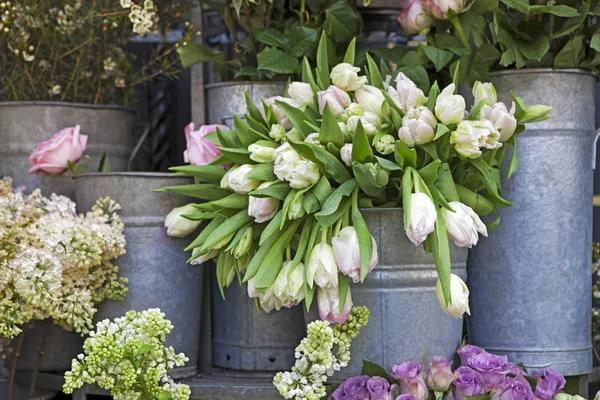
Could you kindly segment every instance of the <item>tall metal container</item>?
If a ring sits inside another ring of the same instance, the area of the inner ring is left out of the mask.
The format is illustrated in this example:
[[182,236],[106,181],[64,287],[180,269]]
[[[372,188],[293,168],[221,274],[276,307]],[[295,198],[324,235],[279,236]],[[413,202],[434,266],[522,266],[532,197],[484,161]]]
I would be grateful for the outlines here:
[[469,286],[471,293],[470,333],[472,342],[492,352],[507,354],[511,361],[523,363],[529,370],[549,366],[566,375],[586,374],[592,371],[591,320],[591,263],[594,125],[596,76],[584,71],[573,70],[524,69],[490,74],[500,101],[510,104],[510,90],[523,97],[527,104],[548,104],[552,106],[552,119],[531,125],[518,139],[519,169],[510,179],[503,182],[503,196],[514,203],[514,207],[501,209],[501,224],[471,250],[469,261]]
[[192,376],[196,374],[199,350],[202,268],[185,264],[188,256],[183,250],[189,243],[189,239],[180,239],[167,236],[164,226],[165,216],[174,208],[188,203],[189,199],[170,193],[150,193],[151,190],[163,187],[190,184],[192,180],[186,177],[174,177],[164,173],[94,173],[75,175],[77,205],[82,210],[88,210],[100,196],[109,196],[121,205],[120,215],[125,225],[125,234],[127,242],[127,253],[117,260],[120,275],[128,278],[129,291],[124,301],[105,301],[99,305],[95,320],[112,319],[123,315],[129,310],[141,311],[150,308],[160,308],[175,327],[167,337],[166,346],[173,346],[177,352],[184,352],[190,359],[188,366],[174,371],[174,376],[180,378]]
[[[220,367],[241,370],[253,370],[274,371],[289,368],[294,362],[294,350],[305,334],[302,307],[296,307],[268,313],[256,311],[255,300],[248,297],[246,285],[240,286],[235,283],[225,290],[226,300],[222,299],[218,288],[213,287],[212,294],[213,346],[213,365]],[[247,111],[244,92],[248,92],[254,103],[260,105],[261,99],[284,94],[286,82],[226,82],[206,85],[208,111],[207,122],[213,124],[223,124],[233,127],[233,114],[243,116]]]
[[107,152],[113,170],[120,171],[125,170],[126,164],[135,142],[132,132],[135,120],[135,114],[133,110],[115,106],[101,106],[82,104],[54,102],[0,102],[0,150],[6,159],[6,175],[13,178],[13,185],[16,187],[24,185],[30,191],[39,187],[46,196],[52,193],[62,194],[72,198],[74,194],[74,184],[71,177],[33,175],[27,174],[32,165],[27,161],[34,148],[40,143],[49,139],[60,130],[77,125],[81,125],[81,133],[89,136],[86,153],[91,159],[90,170],[96,169],[103,154]]
[[[400,207],[393,209],[365,209],[361,211],[371,233],[378,245],[379,263],[363,282],[351,285],[351,294],[354,305],[364,305],[370,309],[370,317],[368,325],[362,328],[359,336],[351,344],[351,360],[348,366],[333,376],[334,381],[340,381],[352,376],[360,375],[363,359],[382,366],[389,371],[394,364],[398,364],[410,358],[420,361],[424,354],[430,357],[436,355],[452,359],[462,339],[463,319],[453,319],[445,314],[439,304],[435,292],[437,275],[432,255],[425,253],[422,247],[415,247],[404,234],[403,211]],[[466,280],[467,249],[451,245],[452,272]]]

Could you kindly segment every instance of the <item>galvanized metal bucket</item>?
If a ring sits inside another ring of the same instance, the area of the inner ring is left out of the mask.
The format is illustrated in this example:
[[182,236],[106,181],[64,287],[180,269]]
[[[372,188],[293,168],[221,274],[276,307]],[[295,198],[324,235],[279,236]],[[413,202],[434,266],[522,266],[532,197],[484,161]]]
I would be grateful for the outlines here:
[[[368,325],[362,328],[359,336],[351,344],[351,360],[348,366],[333,376],[333,381],[341,381],[351,376],[361,375],[362,360],[373,362],[390,371],[392,366],[410,358],[420,361],[424,355],[431,357],[437,355],[452,359],[462,339],[463,320],[448,317],[440,307],[435,292],[437,275],[432,255],[425,253],[422,247],[415,247],[404,234],[403,219],[403,211],[400,207],[393,209],[367,209],[361,210],[370,231],[378,245],[379,263],[363,282],[351,285],[351,294],[354,305],[367,306],[370,311],[370,319]],[[452,272],[466,280],[467,249],[451,246]]]
[[[246,286],[240,286],[235,283],[230,287],[225,289],[226,300],[223,300],[218,289],[213,284],[212,297],[213,331],[213,365],[220,367],[241,370],[253,370],[274,371],[290,368],[294,361],[294,350],[305,334],[302,308],[298,307],[267,313],[257,311],[254,300],[248,297]],[[284,94],[286,82],[228,82],[207,85],[208,123],[223,124],[233,127],[233,114],[242,116],[247,110],[244,92],[248,92],[255,104],[261,104],[261,99]]]
[[223,124],[233,128],[233,115],[243,116],[247,111],[245,96],[246,91],[258,107],[261,103],[261,99],[265,99],[274,96],[283,96],[285,91],[286,86],[286,82],[224,82],[220,83],[210,84],[206,86],[207,103],[207,122],[210,124]]
[[501,224],[471,250],[469,261],[469,287],[471,291],[471,316],[469,320],[471,341],[491,351],[508,355],[511,361],[522,363],[530,370],[548,366],[566,375],[586,374],[592,371],[591,320],[591,264],[594,128],[596,76],[584,71],[573,70],[524,69],[492,73],[491,80],[496,88],[499,100],[511,104],[510,90],[523,97],[527,104],[548,104],[553,106],[551,119],[530,125],[518,140],[519,168],[512,178],[503,182],[503,196],[514,203],[514,207],[501,209]]
[[125,225],[125,234],[127,242],[127,253],[116,261],[120,275],[128,278],[129,291],[124,301],[106,301],[98,305],[98,311],[95,317],[96,322],[105,318],[112,319],[123,315],[129,310],[141,311],[150,308],[160,308],[175,327],[166,340],[167,346],[173,346],[177,352],[184,352],[190,359],[188,366],[175,371],[174,377],[181,378],[196,375],[199,350],[202,268],[185,264],[188,256],[183,250],[189,243],[189,239],[180,239],[167,236],[164,226],[165,216],[174,208],[188,203],[190,199],[170,193],[150,193],[151,190],[163,187],[190,184],[192,180],[186,177],[175,177],[165,173],[124,173],[96,173],[75,175],[77,205],[81,211],[90,209],[99,197],[109,196],[121,205],[120,215]]
[[90,170],[96,169],[104,152],[109,155],[112,169],[116,171],[125,170],[127,160],[136,141],[132,133],[136,115],[133,110],[115,106],[101,106],[82,104],[54,102],[0,102],[0,149],[6,159],[6,175],[12,177],[14,186],[25,186],[29,191],[39,187],[44,195],[55,193],[73,197],[74,193],[74,184],[70,176],[53,176],[31,175],[27,172],[31,167],[28,159],[34,148],[41,142],[49,139],[57,132],[65,128],[81,124],[81,133],[89,136],[86,153],[90,158]]

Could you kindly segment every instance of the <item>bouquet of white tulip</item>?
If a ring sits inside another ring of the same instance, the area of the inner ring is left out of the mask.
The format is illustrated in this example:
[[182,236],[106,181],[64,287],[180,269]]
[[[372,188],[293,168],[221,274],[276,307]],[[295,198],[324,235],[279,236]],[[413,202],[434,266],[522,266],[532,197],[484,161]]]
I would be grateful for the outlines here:
[[[166,220],[179,221],[183,218],[197,223],[179,223],[173,230],[181,234],[180,226],[190,226],[189,234],[203,221],[210,221],[189,247],[192,264],[216,258],[217,279],[221,288],[230,285],[235,278],[247,283],[249,295],[257,299],[265,311],[293,306],[304,300],[308,309],[317,289],[321,317],[331,322],[344,322],[351,307],[349,280],[361,282],[377,263],[377,245],[368,230],[360,208],[404,206],[406,235],[414,244],[432,252],[439,276],[440,302],[448,314],[459,318],[468,308],[468,291],[458,276],[451,278],[449,238],[458,246],[471,247],[500,221],[487,226],[479,218],[511,204],[501,196],[499,167],[509,146],[515,150],[515,135],[524,131],[524,123],[546,119],[550,107],[540,106],[527,107],[516,95],[511,110],[497,101],[494,87],[488,83],[478,83],[474,90],[476,104],[467,112],[464,98],[456,93],[456,82],[440,90],[436,82],[427,95],[402,73],[394,75],[383,62],[380,68],[368,54],[364,77],[354,65],[354,42],[349,46],[343,62],[331,69],[324,35],[318,48],[317,67],[314,71],[306,59],[303,66],[303,82],[290,83],[286,97],[269,98],[257,106],[247,97],[248,111],[244,119],[236,115],[234,130],[215,128],[201,139],[217,145],[220,155],[207,165],[174,167],[173,171],[195,177],[197,184],[163,189],[205,200]],[[514,150],[508,175],[515,171],[518,161]]]

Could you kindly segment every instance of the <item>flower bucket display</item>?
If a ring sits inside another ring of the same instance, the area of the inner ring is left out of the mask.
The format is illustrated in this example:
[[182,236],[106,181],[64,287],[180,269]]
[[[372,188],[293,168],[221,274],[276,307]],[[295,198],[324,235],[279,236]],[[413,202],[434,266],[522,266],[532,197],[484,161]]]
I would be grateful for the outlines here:
[[[87,138],[83,146],[89,158],[89,170],[97,169],[104,154],[109,154],[111,166],[114,170],[125,170],[135,142],[134,131],[135,114],[133,110],[120,107],[50,102],[10,102],[0,104],[0,149],[5,159],[6,175],[12,177],[14,186],[25,186],[28,192],[39,187],[46,196],[55,193],[74,198],[74,184],[70,176],[55,176],[67,168],[66,161],[69,157],[73,161],[80,159],[82,151],[75,160],[72,153],[78,151],[72,143],[74,135],[53,138],[54,135],[68,128],[74,129],[79,124],[78,136]],[[39,145],[47,140],[44,146]]]
[[[184,197],[168,193],[159,195],[150,193],[151,190],[170,185],[187,185],[193,181],[186,177],[175,177],[162,173],[127,173],[95,173],[75,175],[76,195],[79,207],[85,208],[96,195],[109,195],[122,204],[121,216],[124,224],[127,241],[127,252],[117,263],[122,275],[128,279],[129,292],[123,301],[108,301],[99,306],[96,321],[120,316],[130,309],[141,311],[147,308],[160,308],[172,322],[174,329],[167,339],[168,344],[187,354],[190,358],[185,367],[176,369],[173,375],[178,378],[193,376],[196,372],[199,352],[200,318],[202,291],[202,270],[186,265],[187,255],[182,251],[190,242],[186,240],[167,236],[165,226],[165,215],[173,208],[184,204],[189,200]],[[178,230],[172,229],[170,235],[178,235]]]
[[[519,169],[511,179],[502,182],[503,192],[516,206],[500,211],[502,223],[472,250],[469,260],[469,282],[472,298],[470,325],[470,340],[490,351],[508,355],[510,360],[532,369],[548,366],[566,375],[579,375],[592,372],[591,325],[591,268],[593,172],[595,146],[594,129],[596,75],[580,70],[524,69],[517,71],[491,73],[491,81],[496,85],[499,100],[508,101],[511,87],[528,102],[543,102],[553,107],[552,119],[535,124],[519,141]],[[562,318],[549,318],[550,313]],[[506,304],[510,304],[510,312],[506,312]]]

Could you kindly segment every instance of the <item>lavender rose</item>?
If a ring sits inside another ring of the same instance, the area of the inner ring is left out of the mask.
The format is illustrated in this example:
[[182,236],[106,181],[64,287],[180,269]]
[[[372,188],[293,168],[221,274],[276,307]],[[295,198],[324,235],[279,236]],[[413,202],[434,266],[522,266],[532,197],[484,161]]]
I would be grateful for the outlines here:
[[345,381],[330,395],[329,400],[361,400],[369,398],[369,393],[366,384],[370,377],[365,375],[363,376],[358,376],[349,378]]
[[527,381],[522,374],[518,374],[499,397],[499,400],[534,400],[533,392],[531,387]]
[[541,400],[550,400],[561,391],[564,387],[566,383],[565,379],[562,375],[555,371],[549,368],[544,368],[541,374],[537,373],[534,375],[537,379],[537,384],[535,392],[536,397]]
[[403,394],[399,396],[394,400],[417,400],[417,399],[414,395],[410,394]]
[[520,373],[524,375],[528,374],[520,367],[510,362],[507,362],[503,367],[503,372],[506,372],[510,374],[516,375]]
[[367,381],[366,386],[369,393],[369,400],[391,400],[391,395],[389,390],[390,386],[389,382],[385,379],[381,377],[373,377]]
[[392,371],[392,377],[396,379],[400,380],[400,392],[403,394],[412,394],[419,400],[427,400],[429,392],[427,387],[423,378],[423,366],[411,359],[409,359],[401,364],[393,366]]
[[457,376],[453,382],[454,390],[454,397],[457,399],[461,399],[465,396],[476,396],[482,394],[484,391],[486,383],[482,375],[478,372],[468,367],[462,366],[457,369],[455,373]]
[[468,361],[469,367],[481,373],[485,380],[489,384],[498,384],[505,378],[508,372],[503,370],[503,368],[508,362],[507,356],[500,356],[488,353],[484,351],[484,352],[471,356]]
[[477,346],[468,344],[458,349],[457,353],[460,357],[462,366],[469,366],[468,361],[471,356],[479,354],[483,352],[484,352],[484,350]]
[[454,374],[451,370],[451,362],[442,357],[434,356],[430,365],[430,370],[427,376],[427,384],[431,390],[439,392],[446,392],[455,378]]

